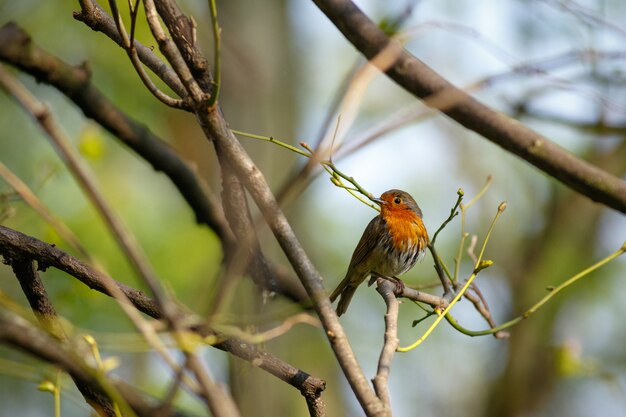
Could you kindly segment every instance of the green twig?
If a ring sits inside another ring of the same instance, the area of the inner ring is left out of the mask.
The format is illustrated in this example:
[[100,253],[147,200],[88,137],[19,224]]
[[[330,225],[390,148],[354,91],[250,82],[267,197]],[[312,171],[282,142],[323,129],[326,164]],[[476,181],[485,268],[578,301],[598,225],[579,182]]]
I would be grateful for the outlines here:
[[459,214],[458,209],[461,204],[462,200],[464,196],[464,192],[462,188],[459,188],[457,192],[457,200],[454,206],[450,211],[450,215],[448,217],[435,232],[431,240],[431,243],[433,246],[439,234],[447,225],[449,223]]
[[506,208],[506,203],[502,202],[499,206],[496,214],[493,219],[484,241],[479,255],[475,264],[474,271],[466,281],[464,285],[445,309],[437,318],[425,333],[411,345],[406,347],[400,347],[396,350],[400,352],[407,352],[419,346],[432,332],[441,321],[464,294],[480,271],[492,265],[492,261],[483,261],[482,258],[485,249],[497,220],[502,213]]
[[219,96],[221,84],[221,29],[217,17],[217,9],[215,0],[209,0],[210,11],[213,31],[214,45],[214,66],[213,83],[214,87],[209,102],[210,107],[214,106],[217,102]]
[[62,390],[61,383],[61,369],[57,369],[55,379],[53,397],[54,395],[54,413],[55,417],[61,417],[61,388]]
[[491,184],[493,179],[491,175],[489,175],[486,180],[485,184],[476,196],[473,198],[466,204],[464,206],[465,209],[469,208],[472,205],[482,197],[486,192]]
[[553,297],[558,293],[569,286],[626,252],[626,241],[620,249],[565,281],[555,288],[521,315],[498,326],[493,328],[479,331],[474,331],[467,329],[462,326],[449,314],[446,315],[446,319],[454,328],[467,335],[472,336],[477,336],[490,335],[511,327],[523,320],[527,318],[538,310]]
[[460,266],[462,260],[463,254],[463,250],[465,246],[465,242],[469,234],[465,230],[465,216],[466,210],[482,197],[486,192],[490,186],[492,182],[492,177],[490,174],[487,178],[485,183],[479,192],[466,204],[459,203],[459,207],[461,214],[461,237],[458,250],[457,255],[454,260],[455,262],[454,276],[452,279],[452,283],[457,283],[459,278]]
[[[331,176],[339,181],[335,182],[332,183],[341,188],[345,189],[351,194],[365,204],[378,211],[380,210],[379,206],[367,201],[358,195],[357,192],[366,197],[368,200],[373,201],[373,195],[364,188],[352,177],[347,175],[341,171],[336,167],[332,161],[322,161],[321,164],[325,167],[329,168],[332,172]],[[350,183],[354,188],[347,187],[338,179],[340,178]]]
[[272,143],[289,150],[302,156],[309,158],[313,156],[308,152],[306,152],[296,147],[275,139],[272,137],[268,137],[264,136],[231,129],[232,132],[237,135],[253,139],[260,140]]
[[[378,205],[370,203],[373,201],[373,195],[360,185],[353,177],[349,176],[338,169],[332,160],[320,160],[319,162],[322,167],[330,176],[331,182],[336,186],[344,189],[357,199],[375,210],[380,211]],[[248,138],[270,142],[300,155],[312,159],[315,157],[315,152],[304,142],[300,142],[300,146],[305,149],[304,151],[294,146],[271,137],[248,133],[231,129],[234,134]],[[345,184],[344,181],[345,181],[352,185]]]

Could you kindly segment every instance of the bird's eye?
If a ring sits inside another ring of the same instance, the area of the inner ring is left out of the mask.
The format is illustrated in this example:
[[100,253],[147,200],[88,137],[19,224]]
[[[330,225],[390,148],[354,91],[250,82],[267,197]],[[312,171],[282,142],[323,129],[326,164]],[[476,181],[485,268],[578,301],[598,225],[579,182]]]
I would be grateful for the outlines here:
[[399,197],[395,197],[394,199],[394,203],[396,204],[400,204],[401,202],[401,198]]

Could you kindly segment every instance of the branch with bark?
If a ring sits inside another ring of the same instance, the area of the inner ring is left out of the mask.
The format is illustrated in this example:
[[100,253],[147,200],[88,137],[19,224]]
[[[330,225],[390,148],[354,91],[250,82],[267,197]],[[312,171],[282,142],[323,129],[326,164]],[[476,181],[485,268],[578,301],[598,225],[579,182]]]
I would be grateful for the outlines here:
[[[201,181],[192,167],[185,161],[161,138],[123,112],[106,98],[104,94],[91,83],[90,71],[86,65],[72,66],[38,47],[20,27],[13,23],[9,23],[0,29],[0,59],[35,77],[39,81],[53,86],[68,97],[82,110],[86,117],[93,119],[155,168],[169,177],[193,211],[199,224],[206,224],[217,234],[222,244],[226,258],[233,257],[239,246],[238,240],[241,236],[236,237],[231,230],[219,202]],[[248,271],[260,287],[268,291],[277,293],[297,302],[305,302],[307,297],[301,285],[295,280],[274,265],[269,264],[256,243],[253,250]],[[112,19],[95,4],[92,9],[94,14],[88,21],[96,27],[106,29],[106,33],[114,33],[115,25]],[[173,80],[172,75],[162,70],[164,64],[160,61],[160,66],[156,65],[156,57],[150,49],[137,46],[140,59],[159,69],[159,73],[164,81]],[[258,265],[266,265],[262,269]]]
[[[27,262],[37,261],[37,270],[45,270],[50,267],[58,269],[77,279],[90,288],[111,297],[110,284],[114,285],[122,291],[135,308],[153,318],[160,320],[164,317],[156,303],[142,291],[123,284],[84,263],[54,246],[0,225],[0,253],[6,261],[12,264],[17,259]],[[258,350],[256,346],[215,331],[193,316],[182,316],[179,321],[191,325],[188,330],[195,332],[202,338],[210,337],[220,341],[212,346],[230,353],[262,369],[299,390],[305,398],[308,405],[318,410],[324,409],[321,394],[325,387],[325,382],[285,362],[269,353]],[[52,305],[45,301],[42,312],[50,311]],[[324,415],[320,411],[312,415]],[[25,293],[32,293],[31,289]],[[29,300],[35,299],[29,296]]]
[[541,135],[513,119],[484,105],[464,91],[460,90],[402,47],[399,42],[391,38],[369,18],[351,0],[313,0],[317,6],[366,59],[371,60],[380,54],[393,50],[398,56],[393,64],[381,70],[408,92],[423,100],[425,104],[441,111],[462,125],[523,159],[567,186],[591,199],[626,214],[626,182],[616,176],[580,159]]
[[[264,290],[282,293],[297,301],[309,300],[320,319],[333,352],[366,416],[388,416],[392,414],[388,384],[393,355],[398,348],[397,323],[400,296],[447,311],[463,295],[470,300],[494,330],[496,325],[478,287],[470,287],[471,279],[462,284],[442,264],[434,247],[437,231],[430,247],[445,295],[439,297],[408,288],[396,289],[387,279],[378,278],[377,287],[387,306],[384,341],[372,386],[365,376],[327,296],[321,276],[303,248],[265,178],[231,130],[218,102],[219,76],[215,81],[207,60],[196,44],[195,23],[171,0],[144,0],[146,19],[165,61],[134,39],[137,11],[142,2],[130,3],[132,24],[130,34],[126,31],[115,0],[109,1],[113,16],[109,16],[94,0],[80,0],[81,11],[74,14],[75,18],[110,38],[126,51],[135,70],[151,93],[165,104],[194,114],[217,156],[222,183],[221,202],[207,191],[192,168],[158,137],[119,110],[91,84],[88,66],[72,66],[38,48],[20,28],[11,23],[0,29],[0,59],[53,86],[73,100],[79,108],[172,180],[195,214],[198,222],[209,226],[221,240],[224,259],[209,317],[205,322],[177,307],[169,297],[164,304],[160,291],[155,291],[156,301],[139,290],[124,285],[57,248],[0,225],[0,253],[13,268],[32,307],[52,337],[12,313],[0,310],[0,339],[66,369],[80,387],[86,387],[85,398],[112,415],[114,404],[127,403],[130,411],[142,416],[167,409],[178,388],[190,374],[194,376],[194,393],[204,400],[214,415],[238,415],[239,411],[228,393],[212,379],[195,352],[184,349],[182,340],[177,341],[185,357],[183,367],[172,367],[175,373],[170,390],[161,404],[153,404],[117,387],[118,382],[93,372],[75,357],[56,322],[56,314],[36,270],[55,267],[82,281],[91,288],[116,298],[125,307],[128,301],[135,308],[156,319],[165,321],[176,340],[187,331],[206,340],[218,340],[213,346],[248,361],[298,389],[305,398],[311,416],[326,415],[321,395],[326,383],[225,332],[216,332],[211,323],[245,272]],[[626,182],[568,153],[534,131],[487,107],[439,76],[381,30],[349,0],[313,0],[349,40],[373,64],[416,97],[579,192],[614,209],[626,212]],[[259,220],[252,217],[248,196],[255,203],[300,281],[299,285],[285,279],[264,256],[257,234]],[[173,90],[175,98],[159,90],[150,80],[146,68]],[[216,55],[219,61],[219,34],[215,6],[211,1]],[[42,125],[50,115],[31,111]],[[147,280],[152,288],[160,288],[158,280]],[[447,222],[453,218],[460,199]]]

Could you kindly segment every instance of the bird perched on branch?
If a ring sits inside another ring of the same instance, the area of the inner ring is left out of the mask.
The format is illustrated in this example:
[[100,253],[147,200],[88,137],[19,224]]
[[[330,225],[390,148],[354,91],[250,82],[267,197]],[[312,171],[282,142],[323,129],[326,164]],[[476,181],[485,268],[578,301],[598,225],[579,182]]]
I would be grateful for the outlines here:
[[346,276],[330,296],[331,302],[340,296],[336,311],[339,316],[345,313],[352,298],[358,286],[370,275],[377,275],[393,278],[410,270],[423,255],[429,241],[428,233],[422,220],[422,211],[412,197],[404,191],[393,189],[382,194],[380,198],[372,200],[381,207],[380,214],[373,218],[366,228],[352,256]]

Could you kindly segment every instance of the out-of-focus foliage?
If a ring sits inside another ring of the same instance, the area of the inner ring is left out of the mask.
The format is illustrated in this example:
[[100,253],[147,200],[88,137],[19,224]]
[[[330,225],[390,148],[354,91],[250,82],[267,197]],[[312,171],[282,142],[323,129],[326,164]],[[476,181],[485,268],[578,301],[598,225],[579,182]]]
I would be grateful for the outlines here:
[[[576,154],[622,177],[626,169],[624,76],[626,3],[618,1],[444,1],[422,0],[404,22],[409,50],[458,86],[468,86],[487,77],[505,74],[474,93],[477,97],[501,111],[514,116]],[[438,115],[431,115],[391,133],[336,163],[375,195],[389,188],[405,188],[419,201],[429,230],[435,230],[448,214],[460,186],[471,199],[490,174],[495,179],[488,193],[467,213],[468,232],[482,236],[500,200],[509,202],[486,251],[495,264],[477,279],[498,323],[515,316],[544,295],[546,290],[619,247],[626,238],[626,219],[579,196],[525,163]],[[392,402],[397,416],[495,416],[581,416],[595,415],[626,416],[626,331],[620,320],[625,312],[624,259],[619,259],[553,300],[544,310],[512,329],[510,339],[469,338],[443,325],[418,350],[396,356],[390,378]],[[297,145],[299,141],[314,142],[325,128],[334,129],[335,117],[325,126],[325,117],[347,74],[360,57],[312,3],[296,1],[251,2],[230,0],[218,2],[223,41],[223,83],[220,102],[232,128],[277,137]],[[195,224],[194,217],[170,182],[106,133],[90,123],[63,95],[20,74],[19,78],[48,105],[95,175],[105,196],[135,234],[162,279],[181,302],[203,313],[221,261],[220,244],[208,229]],[[122,50],[105,37],[71,18],[75,1],[0,1],[0,25],[14,19],[29,32],[36,43],[74,65],[88,61],[95,85],[123,110],[161,136],[196,166],[217,196],[220,184],[211,148],[190,116],[164,107],[147,93]],[[112,276],[132,286],[140,285],[117,246],[44,136],[13,100],[0,93],[0,160],[32,188],[39,198],[79,236],[83,244]],[[127,366],[114,372],[155,390],[164,390],[167,374],[137,336],[114,302],[52,269],[44,277],[50,296],[75,333],[93,333],[105,356],[119,356]],[[362,230],[374,213],[320,176],[285,210],[330,289],[341,279]],[[206,348],[210,368],[220,380],[229,381],[245,415],[307,415],[303,401],[293,389],[262,372]],[[265,347],[287,361],[327,381],[328,415],[360,415],[320,330],[298,327]],[[51,415],[52,396],[36,390],[43,377],[55,375],[24,355],[0,347],[0,415]],[[382,339],[384,304],[374,290],[361,287],[343,321],[367,375],[373,376]],[[408,107],[420,104],[382,75],[369,86],[345,141]],[[0,182],[0,211],[11,208],[15,213],[2,223],[73,252],[36,214]],[[281,299],[259,304],[250,285],[242,282],[234,311],[245,314],[241,324],[270,325],[283,319],[294,307]],[[244,143],[274,188],[279,190],[294,166],[305,163],[289,152],[265,143]],[[180,1],[198,24],[198,37],[208,56],[212,56],[207,4]],[[358,2],[377,21],[391,21],[405,10],[406,1]],[[414,340],[425,327],[412,328],[410,323],[424,313],[407,302],[400,307],[400,344]],[[440,236],[439,254],[452,266],[459,238],[458,218]],[[466,301],[455,307],[455,316],[468,328],[481,329],[486,325]],[[64,415],[85,415],[89,412],[65,379]],[[0,291],[26,305],[9,267],[1,266]],[[404,277],[409,284],[432,282],[435,276],[428,258]],[[263,228],[264,250],[276,263],[288,264]],[[596,51],[596,57],[550,62],[553,57],[586,49]],[[137,39],[153,47],[141,13]],[[184,397],[178,402],[187,409],[198,410],[193,399]],[[514,73],[513,67],[534,63],[526,72]],[[602,58],[600,52],[622,52],[612,59]]]

